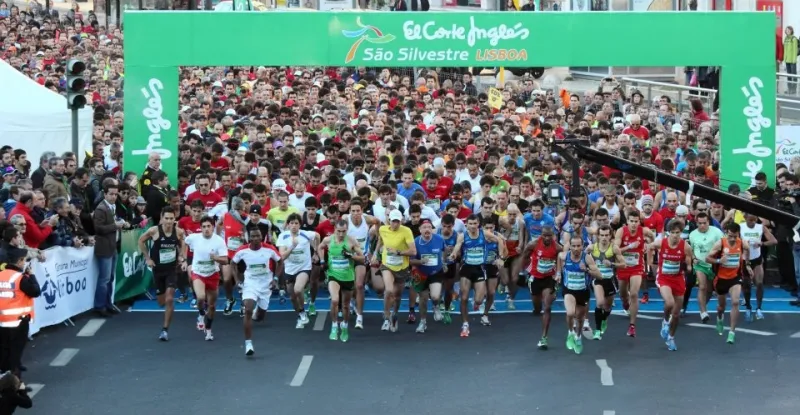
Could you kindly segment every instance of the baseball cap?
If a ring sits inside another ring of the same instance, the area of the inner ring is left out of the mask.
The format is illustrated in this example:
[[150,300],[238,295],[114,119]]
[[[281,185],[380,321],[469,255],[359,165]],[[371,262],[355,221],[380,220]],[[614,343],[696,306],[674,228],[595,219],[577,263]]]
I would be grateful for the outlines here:
[[256,204],[254,204],[250,206],[249,213],[254,213],[261,214],[261,210],[262,210],[261,206]]
[[652,196],[648,195],[644,195],[641,199],[641,204],[642,206],[647,205],[652,205],[654,204],[654,200]]
[[682,130],[682,128],[680,124],[673,124],[672,129],[671,128],[672,133],[680,133]]
[[424,218],[420,220],[419,224],[420,226],[424,224],[429,224],[433,225],[433,222],[428,218]]
[[679,205],[676,209],[676,215],[688,215],[689,213],[688,207],[684,205]]
[[278,178],[280,179],[277,179],[272,182],[272,186],[273,192],[282,191],[286,191],[287,187],[287,186],[286,182],[282,179]]
[[10,166],[6,166],[3,170],[2,175],[3,173],[3,176],[17,173],[17,171],[14,167]]
[[236,115],[236,111],[234,109],[230,108],[231,109],[226,110],[225,115]]
[[433,164],[434,167],[444,167],[445,165],[446,164],[444,159],[440,157],[434,159]]
[[138,205],[141,204],[145,204],[147,203],[145,199],[141,196],[138,196],[136,200],[136,204]]
[[390,212],[389,217],[390,221],[401,221],[403,220],[403,216],[401,212],[399,210],[395,209]]

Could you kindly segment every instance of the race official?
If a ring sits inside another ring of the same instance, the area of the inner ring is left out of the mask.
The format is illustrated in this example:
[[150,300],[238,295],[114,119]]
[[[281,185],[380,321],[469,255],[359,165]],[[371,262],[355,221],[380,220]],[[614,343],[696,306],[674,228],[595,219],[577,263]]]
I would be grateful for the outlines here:
[[0,371],[10,371],[19,377],[22,354],[28,339],[29,326],[34,317],[34,298],[39,297],[41,290],[39,284],[34,275],[30,274],[30,269],[26,267],[27,249],[12,248],[8,250],[6,268],[0,272]]

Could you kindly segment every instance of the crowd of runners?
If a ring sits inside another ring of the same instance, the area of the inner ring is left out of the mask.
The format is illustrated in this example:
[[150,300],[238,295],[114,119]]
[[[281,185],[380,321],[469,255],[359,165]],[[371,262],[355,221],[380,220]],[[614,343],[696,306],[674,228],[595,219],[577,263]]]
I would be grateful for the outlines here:
[[[763,319],[764,261],[771,245],[792,247],[791,237],[771,222],[584,160],[580,167],[581,189],[570,189],[573,172],[552,149],[563,138],[581,138],[591,147],[714,186],[718,184],[719,117],[695,97],[683,112],[666,96],[646,100],[640,92],[619,87],[585,91],[545,90],[527,76],[503,86],[503,107],[494,110],[470,73],[429,69],[414,73],[402,68],[196,67],[181,69],[179,171],[163,172],[159,153],[152,154],[144,173],[125,166],[120,150],[124,144],[122,93],[121,31],[89,21],[70,24],[37,15],[23,20],[16,9],[0,20],[3,58],[50,89],[63,90],[62,56],[103,55],[90,63],[90,86],[95,114],[94,144],[82,168],[75,154],[49,155],[34,172],[22,148],[2,147],[4,201],[30,211],[29,216],[3,213],[24,239],[9,231],[5,242],[34,247],[93,244],[92,211],[103,202],[117,215],[117,229],[148,227],[138,244],[153,272],[158,301],[166,310],[159,338],[167,342],[175,301],[190,301],[197,309],[197,329],[212,341],[218,295],[224,296],[223,316],[238,312],[243,318],[246,355],[253,355],[252,324],[265,316],[274,293],[288,296],[297,314],[296,329],[303,329],[316,313],[317,296],[330,294],[331,340],[348,342],[352,328],[365,331],[364,306],[367,290],[383,298],[383,331],[399,331],[403,293],[409,291],[407,322],[424,334],[429,328],[429,315],[447,331],[455,312],[460,336],[469,338],[473,322],[490,327],[496,302],[504,301],[512,311],[517,300],[530,298],[542,322],[539,349],[548,349],[553,301],[563,300],[567,322],[566,348],[582,353],[582,330],[601,341],[617,296],[629,318],[627,336],[635,337],[639,303],[648,301],[652,286],[664,300],[662,335],[668,350],[676,350],[675,333],[696,287],[701,323],[716,324],[718,333],[733,345],[743,297],[745,320]],[[778,199],[796,204],[798,164],[778,167],[778,184],[767,183],[765,175],[724,190],[774,206]],[[788,288],[796,290],[795,269],[781,270]],[[101,303],[97,311],[106,317],[115,310]],[[43,221],[49,210],[59,220]],[[716,310],[707,306],[716,297]]]

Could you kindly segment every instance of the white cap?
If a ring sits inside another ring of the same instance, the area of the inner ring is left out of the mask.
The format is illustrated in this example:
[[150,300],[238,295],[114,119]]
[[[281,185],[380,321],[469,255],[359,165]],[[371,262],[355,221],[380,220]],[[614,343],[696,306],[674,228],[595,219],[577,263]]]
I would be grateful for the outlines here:
[[672,125],[672,133],[680,133],[682,130],[682,126],[678,123]]
[[687,206],[683,205],[679,205],[676,209],[676,215],[687,215],[689,214],[689,210]]
[[198,129],[194,129],[190,131],[190,134],[200,136],[202,136],[201,131]]
[[286,182],[282,179],[277,179],[272,182],[272,188],[273,192],[284,191],[286,191],[287,187],[287,186]]
[[360,116],[367,116],[369,115],[369,111],[366,109],[361,109],[358,114]]
[[433,164],[434,167],[444,167],[445,165],[446,164],[444,159],[440,157],[434,159]]
[[515,142],[524,143],[525,141],[524,137],[522,135],[518,135],[514,137]]
[[389,216],[389,220],[392,221],[401,221],[403,220],[403,216],[401,212],[397,209],[395,209],[390,212]]
[[230,108],[231,109],[226,110],[225,115],[229,115],[231,116],[236,115],[236,111],[234,109]]
[[212,84],[212,88],[219,87],[219,88],[223,87],[223,85],[221,81],[216,81]]
[[526,108],[524,107],[517,107],[515,111],[518,114],[522,114],[527,112]]
[[482,132],[482,129],[478,126],[473,126],[471,130],[473,132],[478,132],[478,133]]

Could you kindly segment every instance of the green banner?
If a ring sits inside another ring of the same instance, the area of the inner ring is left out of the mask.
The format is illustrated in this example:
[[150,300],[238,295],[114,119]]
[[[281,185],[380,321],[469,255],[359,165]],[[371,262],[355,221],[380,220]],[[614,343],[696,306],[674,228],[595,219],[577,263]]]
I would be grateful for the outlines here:
[[[178,66],[258,66],[474,67],[635,66],[722,66],[721,133],[721,177],[724,182],[752,183],[751,177],[757,168],[774,178],[775,119],[774,14],[769,12],[549,13],[518,13],[496,12],[466,13],[440,12],[418,13],[304,12],[222,13],[170,12],[125,12],[125,170],[143,172],[149,153],[156,150],[162,155],[163,167],[175,187],[177,168]],[[616,50],[637,52],[608,54],[608,49],[589,45],[601,33],[648,33],[660,27],[670,27],[670,42],[653,49],[651,36],[623,36],[614,39]],[[211,27],[226,28],[213,36],[185,36],[189,33],[205,33]],[[704,47],[684,47],[704,38]],[[281,41],[291,32],[291,47]],[[225,50],[215,54],[208,50]]]
[[115,283],[114,302],[121,301],[144,294],[150,287],[153,279],[152,272],[146,267],[144,258],[138,249],[138,239],[147,229],[138,229],[121,232],[121,251],[118,256]]
[[775,67],[769,62],[762,66],[740,66],[723,68],[720,87],[721,117],[721,129],[726,133],[721,137],[720,172],[721,189],[727,189],[728,185],[736,183],[744,190],[755,185],[755,175],[763,171],[767,176],[767,184],[775,183],[776,163],[775,151],[776,123],[776,90],[773,86],[776,82]]
[[131,70],[126,76],[124,88],[126,114],[133,119],[125,123],[124,150],[124,167],[139,174],[143,173],[150,153],[158,153],[161,157],[161,169],[168,173],[170,182],[173,187],[177,187],[178,121],[178,71],[176,67],[146,66]]

